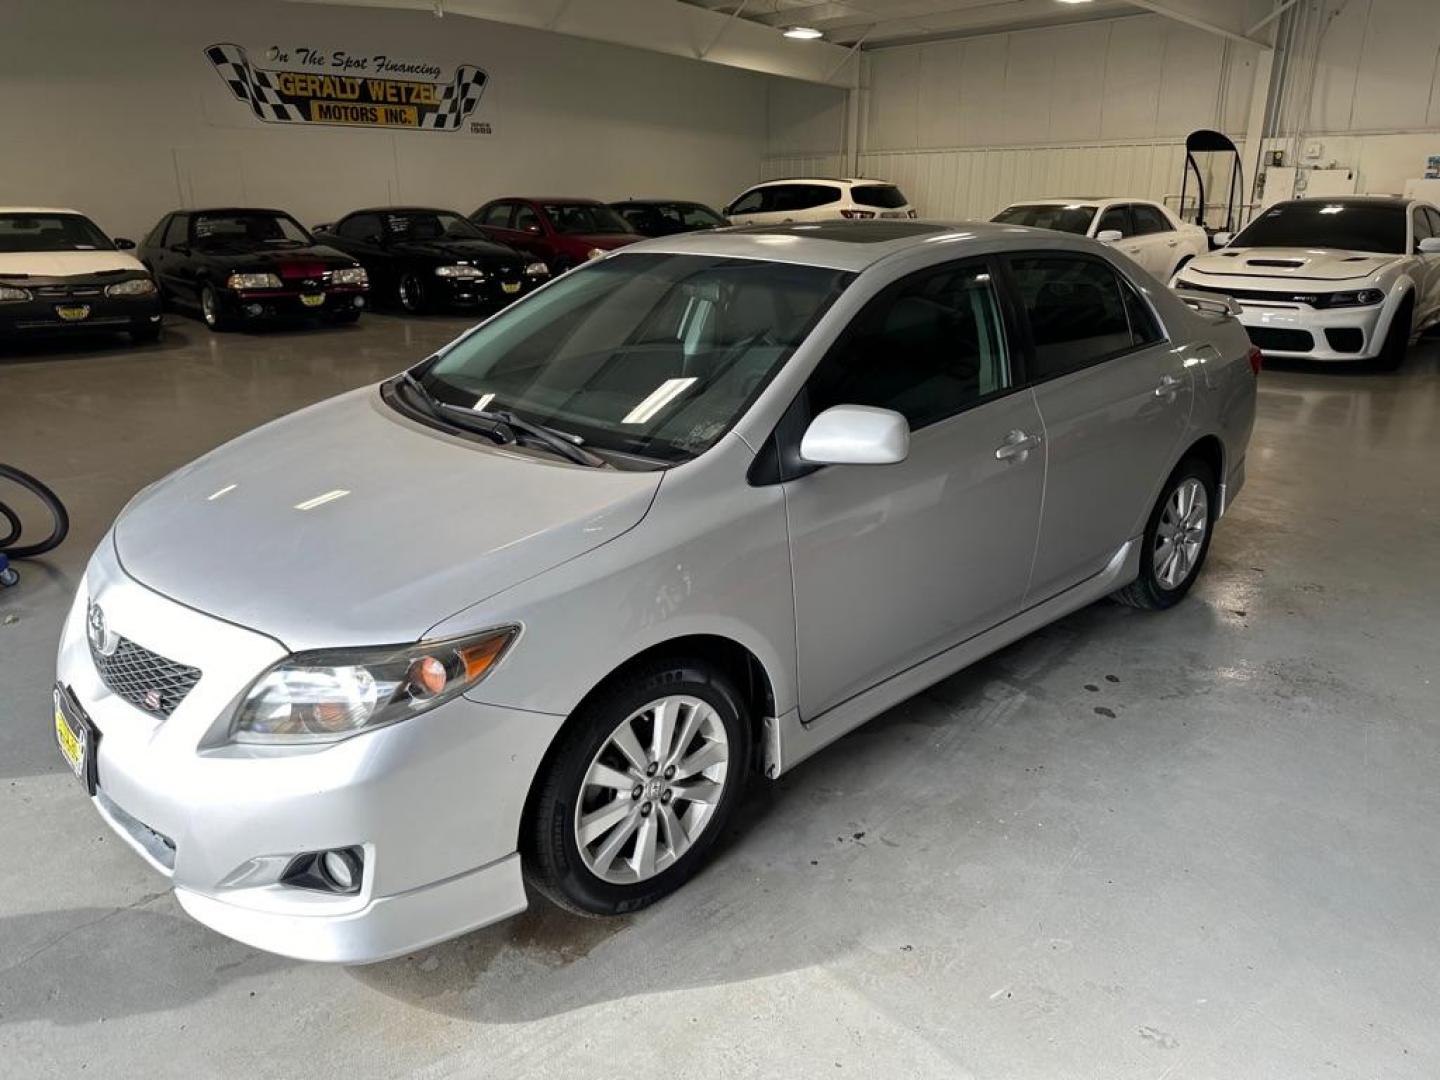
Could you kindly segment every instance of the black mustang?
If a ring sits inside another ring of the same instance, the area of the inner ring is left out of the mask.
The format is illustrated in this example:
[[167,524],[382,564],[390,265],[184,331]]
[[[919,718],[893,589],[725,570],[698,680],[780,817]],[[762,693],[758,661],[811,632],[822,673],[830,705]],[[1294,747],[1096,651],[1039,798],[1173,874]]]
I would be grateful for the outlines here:
[[366,271],[352,258],[335,249],[318,244],[292,217],[282,211],[250,208],[179,210],[166,215],[143,241],[138,255],[154,275],[166,300],[197,306],[206,324],[215,331],[246,323],[319,317],[333,323],[356,322],[365,305],[368,286]]
[[704,204],[681,200],[647,199],[631,199],[609,204],[629,225],[642,235],[648,237],[661,237],[682,233],[724,227],[728,224],[720,214]]
[[316,237],[358,259],[366,269],[374,286],[384,298],[394,298],[407,312],[418,313],[438,308],[469,309],[501,307],[550,279],[547,266],[493,240],[463,216],[448,210],[416,207],[384,207],[353,211],[333,225],[318,226]]

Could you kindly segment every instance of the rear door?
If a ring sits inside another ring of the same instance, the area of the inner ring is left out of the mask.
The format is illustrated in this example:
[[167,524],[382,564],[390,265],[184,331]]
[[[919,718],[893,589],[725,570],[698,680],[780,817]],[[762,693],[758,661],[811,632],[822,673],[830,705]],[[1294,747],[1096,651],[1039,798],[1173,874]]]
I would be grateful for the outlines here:
[[197,300],[198,294],[194,274],[190,266],[191,258],[189,227],[189,214],[176,212],[170,219],[155,255],[154,268],[162,288],[167,295],[184,300]]
[[1033,345],[1028,370],[1044,428],[1047,474],[1044,505],[1027,605],[1041,602],[1102,571],[1126,541],[1141,532],[1154,498],[1175,460],[1188,429],[1193,393],[1186,352],[1170,343],[1147,301],[1106,259],[1077,253],[1038,252],[1011,256],[1006,260]]
[[1137,239],[1142,248],[1141,265],[1163,283],[1167,283],[1182,255],[1179,235],[1168,217],[1155,206],[1143,203],[1134,203],[1131,208]]
[[809,722],[868,688],[1006,619],[1018,610],[1029,578],[1046,471],[1039,416],[1031,392],[1018,388],[1010,364],[1010,339],[994,284],[993,263],[972,259],[922,271],[885,289],[865,308],[816,370],[796,406],[802,414],[792,426],[801,432],[809,418],[839,403],[891,408],[905,415],[913,431],[907,460],[889,466],[833,466],[804,469],[784,482],[792,555],[801,715]]

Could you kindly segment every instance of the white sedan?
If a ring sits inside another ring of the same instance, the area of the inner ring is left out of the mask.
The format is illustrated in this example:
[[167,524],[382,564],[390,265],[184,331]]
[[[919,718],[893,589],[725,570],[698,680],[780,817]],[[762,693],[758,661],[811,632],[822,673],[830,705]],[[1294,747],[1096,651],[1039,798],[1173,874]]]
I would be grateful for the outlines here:
[[991,220],[998,223],[1050,229],[1090,237],[1112,245],[1125,254],[1162,282],[1168,281],[1179,268],[1209,250],[1208,236],[1202,228],[1182,221],[1161,203],[1137,198],[1082,198],[1036,200],[1009,205]]
[[1321,361],[1368,361],[1385,370],[1399,368],[1411,338],[1440,320],[1440,210],[1426,203],[1389,196],[1349,196],[1341,198],[1307,198],[1278,203],[1262,213],[1223,249],[1187,264],[1171,284],[1178,290],[1223,294],[1237,301],[1242,310],[1240,317],[1252,340],[1266,355]]

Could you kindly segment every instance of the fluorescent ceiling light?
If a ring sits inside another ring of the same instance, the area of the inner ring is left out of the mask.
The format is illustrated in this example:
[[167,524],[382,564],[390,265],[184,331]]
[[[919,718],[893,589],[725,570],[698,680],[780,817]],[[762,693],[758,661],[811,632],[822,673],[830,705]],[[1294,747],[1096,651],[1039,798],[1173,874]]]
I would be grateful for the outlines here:
[[783,31],[783,36],[793,39],[810,40],[818,39],[824,36],[820,30],[814,28],[801,26],[794,26],[788,28]]
[[627,414],[621,422],[625,424],[643,424],[650,420],[667,405],[697,381],[696,376],[667,379]]
[[301,511],[308,511],[341,498],[348,496],[351,492],[345,489],[335,489],[303,501],[294,505],[294,509]]
[[1083,4],[1092,2],[1092,0],[1058,0],[1058,2],[1065,4]]

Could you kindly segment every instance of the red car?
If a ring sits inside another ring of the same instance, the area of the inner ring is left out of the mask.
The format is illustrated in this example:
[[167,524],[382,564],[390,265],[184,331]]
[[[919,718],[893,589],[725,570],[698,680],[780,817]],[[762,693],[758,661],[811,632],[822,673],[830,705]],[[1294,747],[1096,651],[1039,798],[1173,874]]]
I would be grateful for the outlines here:
[[469,216],[470,220],[482,228],[496,240],[545,262],[553,275],[561,273],[609,251],[644,239],[611,208],[598,200],[566,198],[536,198],[508,197],[488,202]]

